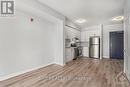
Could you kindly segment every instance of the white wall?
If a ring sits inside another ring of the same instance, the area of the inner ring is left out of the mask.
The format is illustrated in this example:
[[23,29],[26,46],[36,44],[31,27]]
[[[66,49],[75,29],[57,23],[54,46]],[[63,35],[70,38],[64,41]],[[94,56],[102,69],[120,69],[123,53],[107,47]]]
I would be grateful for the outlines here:
[[[121,24],[117,24],[115,25],[104,25],[103,28],[103,57],[106,58],[110,58],[109,55],[109,32],[116,31],[122,31],[123,29],[123,25]],[[89,42],[90,35],[91,36],[95,36],[93,35],[97,36],[101,36],[100,26],[92,26],[94,27],[90,27],[83,29],[82,30],[81,35],[81,39],[82,41],[86,41]],[[89,57],[89,51],[88,47],[84,47],[84,56]]]
[[[15,18],[9,19],[4,19],[4,18],[0,20],[0,49],[0,68],[0,76],[4,76],[13,73],[23,71],[28,69],[37,67],[39,66],[48,64],[53,62],[54,58],[54,47],[53,43],[55,42],[52,42],[54,38],[53,39],[54,35],[53,32],[55,31],[53,27],[54,27],[54,24],[52,23],[37,17],[30,14],[26,14],[17,11]],[[32,22],[30,21],[30,17],[34,18],[34,22]]]
[[[49,64],[56,63],[62,65],[64,64],[64,18],[62,15],[60,16],[57,15],[61,15],[56,12],[52,10],[48,9],[49,13],[47,13],[47,10],[43,12],[44,6],[42,6],[42,10],[38,9],[38,3],[34,3],[32,4],[32,2],[29,3],[30,0],[26,3],[24,4],[16,3],[16,13],[14,17],[8,17],[6,18],[4,17],[0,19],[0,80],[8,79],[9,78],[31,70],[36,69],[39,67],[41,67]],[[32,22],[31,23],[30,18],[34,18],[34,21]],[[35,6],[33,7],[32,5],[33,5]],[[36,4],[36,9],[35,7]]]
[[129,80],[130,80],[130,38],[129,40],[130,34],[130,1],[128,0],[126,0],[125,4],[124,13],[125,18],[124,23],[124,31],[125,35],[124,33],[125,40],[124,38],[125,43],[125,47],[124,60],[124,71],[126,74]]

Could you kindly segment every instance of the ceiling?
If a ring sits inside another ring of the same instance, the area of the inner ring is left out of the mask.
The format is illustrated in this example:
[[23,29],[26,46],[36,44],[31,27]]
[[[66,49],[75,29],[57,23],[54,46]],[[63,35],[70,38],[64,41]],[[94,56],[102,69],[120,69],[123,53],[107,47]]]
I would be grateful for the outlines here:
[[39,0],[40,2],[45,4],[59,12],[68,18],[72,21],[74,22],[78,19],[82,18],[87,20],[87,22],[82,24],[78,24],[77,22],[77,24],[83,28],[86,27],[94,26],[100,24],[109,24],[107,25],[120,23],[122,22],[115,22],[111,21],[112,18],[118,16],[123,15],[124,1],[126,0]]

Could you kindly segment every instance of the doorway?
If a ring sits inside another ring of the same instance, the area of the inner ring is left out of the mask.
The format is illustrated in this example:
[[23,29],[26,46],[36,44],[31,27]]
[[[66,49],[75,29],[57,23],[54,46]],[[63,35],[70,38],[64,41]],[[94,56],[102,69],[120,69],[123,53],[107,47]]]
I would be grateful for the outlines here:
[[124,59],[124,31],[117,31],[115,32],[111,32],[109,33],[110,41],[110,46],[109,44],[110,52],[110,58],[113,59]]

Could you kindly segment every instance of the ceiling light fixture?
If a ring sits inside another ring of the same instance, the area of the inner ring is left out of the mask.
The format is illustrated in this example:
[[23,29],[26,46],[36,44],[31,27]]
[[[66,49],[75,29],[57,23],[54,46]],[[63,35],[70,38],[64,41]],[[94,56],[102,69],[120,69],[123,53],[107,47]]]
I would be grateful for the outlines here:
[[111,20],[114,21],[122,21],[124,18],[124,16],[118,16],[116,17],[115,17]]
[[85,23],[87,21],[84,19],[80,19],[76,20],[76,22],[82,24],[80,23]]

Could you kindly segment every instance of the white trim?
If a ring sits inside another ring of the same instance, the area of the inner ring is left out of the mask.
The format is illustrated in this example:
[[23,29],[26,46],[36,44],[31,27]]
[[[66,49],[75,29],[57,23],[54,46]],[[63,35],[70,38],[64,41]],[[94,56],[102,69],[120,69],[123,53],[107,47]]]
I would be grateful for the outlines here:
[[103,24],[100,24],[100,59],[104,58],[103,57]]
[[66,63],[61,63],[55,62],[52,64],[58,64],[56,65],[64,66],[65,64]]
[[29,72],[39,69],[52,64],[56,64],[54,63],[47,63],[49,64],[39,66],[39,67],[34,68],[23,71],[14,73],[1,77],[0,76],[0,81],[6,80],[13,77],[23,74]]
[[129,81],[130,81],[130,77],[128,71],[126,69],[125,73]]

